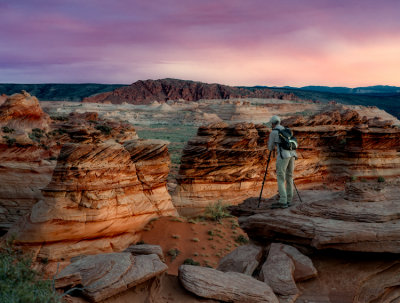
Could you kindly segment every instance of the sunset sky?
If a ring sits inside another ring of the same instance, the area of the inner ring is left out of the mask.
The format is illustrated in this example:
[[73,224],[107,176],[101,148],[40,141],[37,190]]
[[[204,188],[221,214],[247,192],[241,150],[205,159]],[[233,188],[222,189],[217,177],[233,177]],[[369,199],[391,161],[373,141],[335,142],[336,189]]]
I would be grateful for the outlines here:
[[111,83],[129,83],[145,79],[175,78],[233,85],[301,86],[310,85],[347,86],[351,87],[382,84],[400,86],[400,0],[246,0],[112,0],[0,0],[0,83],[75,83],[88,82]]

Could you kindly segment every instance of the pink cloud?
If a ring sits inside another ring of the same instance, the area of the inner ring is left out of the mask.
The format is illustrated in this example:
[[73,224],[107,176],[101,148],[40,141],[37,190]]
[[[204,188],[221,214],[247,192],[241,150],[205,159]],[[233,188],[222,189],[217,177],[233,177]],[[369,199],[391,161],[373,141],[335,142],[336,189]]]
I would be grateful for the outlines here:
[[[297,1],[289,0],[253,0],[245,2],[237,0],[207,0],[133,1],[77,0],[63,1],[41,0],[33,1],[23,0],[0,4],[0,82],[33,82],[117,82],[130,83],[142,78],[185,77],[192,79],[199,77],[204,81],[215,79],[226,84],[250,84],[281,85],[302,83],[306,80],[311,84],[342,81],[344,76],[334,72],[338,66],[356,67],[357,56],[349,55],[349,49],[369,54],[372,45],[384,40],[384,49],[400,53],[398,40],[400,29],[400,2],[393,0],[374,1],[314,0]],[[370,57],[364,66],[388,65],[381,71],[391,75],[392,80],[364,72],[357,77],[357,71],[352,72],[351,84],[358,78],[360,84],[385,80],[397,86],[400,80],[393,75],[391,66],[398,66],[398,59],[390,54],[384,62],[378,58]],[[233,74],[239,61],[243,72]],[[300,69],[289,73],[290,64]],[[227,74],[220,73],[225,65]],[[268,76],[270,70],[275,74]],[[266,70],[264,74],[258,70]]]

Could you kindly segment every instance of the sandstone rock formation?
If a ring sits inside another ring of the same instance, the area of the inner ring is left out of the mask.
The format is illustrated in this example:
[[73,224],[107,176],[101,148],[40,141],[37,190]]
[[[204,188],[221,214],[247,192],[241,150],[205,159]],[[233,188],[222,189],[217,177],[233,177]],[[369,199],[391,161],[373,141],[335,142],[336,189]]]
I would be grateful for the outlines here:
[[268,129],[262,125],[255,125],[251,123],[242,123],[229,126],[225,123],[218,123],[200,127],[196,137],[188,142],[183,152],[179,174],[177,178],[178,186],[174,195],[174,204],[184,215],[188,209],[191,213],[201,212],[209,203],[220,200],[224,203],[239,203],[249,196],[256,193],[260,186],[260,180],[262,176],[262,169],[266,161],[267,153],[266,149]]
[[167,266],[155,254],[134,256],[129,253],[110,253],[83,257],[75,260],[58,274],[55,278],[55,288],[67,290],[78,285],[83,288],[82,294],[92,302],[99,302],[114,295],[124,291],[156,276],[167,270]]
[[260,263],[262,257],[263,249],[262,247],[251,244],[240,246],[220,260],[219,264],[217,269],[224,272],[237,272],[245,274],[251,276]]
[[182,265],[179,269],[179,278],[184,287],[191,292],[201,297],[210,298],[227,302],[252,302],[256,303],[267,302],[271,302],[278,303],[278,300],[268,285],[244,274],[233,272],[224,273],[214,269],[189,265]]
[[296,285],[296,282],[313,278],[317,276],[317,272],[311,260],[306,256],[302,254],[295,248],[291,246],[278,243],[272,243],[265,263],[263,264],[261,272],[262,279],[271,287],[281,302],[294,302],[300,294],[300,292]]
[[198,82],[173,79],[162,79],[160,80],[148,80],[144,81],[140,80],[129,86],[118,88],[113,91],[99,94],[83,99],[83,102],[93,102],[102,103],[109,102],[117,104],[121,104],[125,102],[136,104],[149,104],[155,100],[157,101],[178,100],[183,99],[189,101],[196,101],[202,99],[223,99],[247,97],[256,98],[276,98],[290,100],[298,99],[292,94],[286,94],[268,89],[250,89],[237,87],[233,87],[219,84],[210,84]]
[[24,91],[20,94],[15,94],[7,98],[4,102],[0,107],[0,127],[6,127],[10,129],[18,130],[35,129],[33,128],[47,129],[50,122],[50,118],[47,114],[43,112],[36,97],[32,97],[31,95]]
[[[299,295],[298,302],[369,302],[396,302],[400,298],[398,277],[400,270],[398,254],[399,250],[399,212],[397,208],[399,204],[399,180],[375,182],[353,182],[342,191],[314,190],[299,191],[304,203],[297,202],[291,208],[280,210],[273,210],[269,208],[274,199],[262,203],[260,208],[257,207],[257,199],[248,199],[242,204],[232,208],[235,215],[239,216],[239,223],[253,241],[264,243],[271,241],[281,241],[311,247],[315,250],[308,249],[312,262],[293,247],[281,244],[273,243],[261,272],[267,282],[278,296],[280,302],[292,302]],[[314,264],[319,276],[309,281],[303,280],[315,276]],[[377,201],[372,201],[375,195]]]
[[15,244],[34,251],[34,256],[39,259],[46,259],[50,261],[66,260],[77,255],[117,251],[122,251],[139,238],[137,234],[151,218],[164,215],[174,215],[176,212],[166,188],[166,181],[170,162],[166,144],[156,140],[135,140],[126,142],[122,145],[113,141],[95,144],[69,143],[62,147],[51,181],[43,190],[44,199],[34,205],[30,214],[25,221],[9,231],[9,235],[15,235]]
[[[365,203],[359,199],[351,200],[345,192],[335,191],[301,191],[303,202],[285,210],[268,210],[270,204],[266,201],[259,209],[254,201],[242,205],[234,212],[238,215],[243,213],[239,220],[242,228],[253,238],[276,239],[283,240],[288,239],[292,242],[309,245],[318,249],[333,248],[340,250],[366,252],[383,252],[400,253],[399,239],[400,233],[399,209],[400,205],[398,183],[386,184],[385,201],[369,202]],[[371,188],[375,187],[376,181],[370,183]]]
[[[298,158],[296,162],[295,175],[296,183],[302,187],[311,187],[326,182],[343,186],[343,182],[352,177],[375,179],[379,177],[392,178],[399,176],[400,164],[400,127],[393,125],[394,121],[385,121],[378,118],[366,118],[354,111],[334,105],[333,111],[315,115],[307,118],[302,116],[285,120],[281,124],[291,127],[299,143]],[[231,125],[218,123],[198,128],[197,136],[189,141],[183,151],[179,173],[177,180],[178,184],[173,199],[180,212],[184,214],[200,212],[210,202],[219,200],[228,204],[236,204],[249,197],[258,196],[268,155],[267,144],[270,129],[262,125],[255,125],[251,123],[242,123]],[[270,196],[277,191],[274,164],[270,164],[264,190],[265,196]]]
[[24,92],[20,94],[15,94],[8,98],[0,108],[0,181],[1,185],[0,190],[0,232],[4,232],[15,222],[24,215],[28,213],[34,204],[43,198],[41,191],[50,181],[55,164],[62,145],[67,142],[81,142],[92,143],[105,141],[113,138],[119,142],[123,142],[137,138],[135,130],[131,125],[121,122],[115,122],[99,118],[96,112],[81,114],[72,113],[68,115],[50,117],[41,109],[37,99]]

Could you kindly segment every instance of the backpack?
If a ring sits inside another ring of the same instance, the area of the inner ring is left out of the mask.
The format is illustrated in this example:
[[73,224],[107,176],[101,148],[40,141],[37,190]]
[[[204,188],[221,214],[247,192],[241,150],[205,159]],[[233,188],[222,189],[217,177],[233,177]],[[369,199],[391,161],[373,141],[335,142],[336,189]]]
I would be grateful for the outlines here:
[[281,129],[283,130],[277,129],[279,134],[279,137],[281,142],[279,145],[282,149],[287,150],[296,150],[298,146],[297,140],[293,135],[292,131],[288,128]]

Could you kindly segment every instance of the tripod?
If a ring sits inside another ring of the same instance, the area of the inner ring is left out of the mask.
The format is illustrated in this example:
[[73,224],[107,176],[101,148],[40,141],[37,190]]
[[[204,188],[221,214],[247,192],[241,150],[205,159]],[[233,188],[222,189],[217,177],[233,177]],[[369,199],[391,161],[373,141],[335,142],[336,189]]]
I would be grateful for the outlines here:
[[270,151],[269,154],[267,162],[266,169],[264,174],[263,183],[262,181],[262,186],[259,197],[258,204],[257,208],[259,208],[261,200],[263,189],[267,173],[269,164],[270,162],[272,151]]

